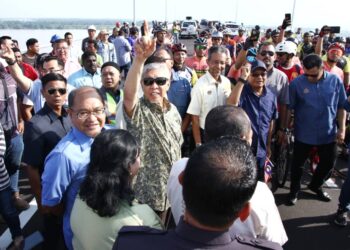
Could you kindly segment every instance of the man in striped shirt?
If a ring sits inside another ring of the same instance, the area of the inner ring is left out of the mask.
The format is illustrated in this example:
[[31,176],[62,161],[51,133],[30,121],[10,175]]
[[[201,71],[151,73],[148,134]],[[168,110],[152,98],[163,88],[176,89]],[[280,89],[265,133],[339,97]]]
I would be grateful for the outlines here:
[[7,171],[5,166],[4,159],[6,148],[4,133],[0,123],[0,213],[8,226],[12,236],[13,241],[12,245],[14,249],[20,249],[21,244],[23,248],[24,241],[21,228],[20,227],[20,222],[18,214],[13,202],[12,196],[12,192],[10,186],[10,179]]

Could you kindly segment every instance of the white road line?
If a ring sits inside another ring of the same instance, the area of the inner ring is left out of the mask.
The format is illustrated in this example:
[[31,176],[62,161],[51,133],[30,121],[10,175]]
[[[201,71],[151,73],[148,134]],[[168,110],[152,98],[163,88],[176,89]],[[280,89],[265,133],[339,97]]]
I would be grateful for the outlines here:
[[[37,208],[37,204],[35,198],[34,198],[29,202],[30,208],[20,213],[19,218],[20,218],[21,228],[23,228],[34,214],[36,212]],[[0,250],[5,249],[11,244],[12,240],[12,238],[9,229],[8,229],[1,235],[0,240]]]

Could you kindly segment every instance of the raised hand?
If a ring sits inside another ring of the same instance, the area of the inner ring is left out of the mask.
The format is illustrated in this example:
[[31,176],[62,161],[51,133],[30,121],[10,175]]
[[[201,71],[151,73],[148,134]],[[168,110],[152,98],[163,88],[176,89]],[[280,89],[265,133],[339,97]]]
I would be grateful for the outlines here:
[[0,56],[7,61],[15,61],[15,58],[16,60],[13,50],[12,52],[11,40],[4,40],[6,41],[2,44],[1,45],[1,51]]
[[135,45],[134,44],[135,55],[137,59],[145,60],[154,53],[156,45],[156,41],[155,39],[150,37],[150,34],[148,25],[147,21],[144,21],[144,31],[145,35],[140,38],[137,39]]

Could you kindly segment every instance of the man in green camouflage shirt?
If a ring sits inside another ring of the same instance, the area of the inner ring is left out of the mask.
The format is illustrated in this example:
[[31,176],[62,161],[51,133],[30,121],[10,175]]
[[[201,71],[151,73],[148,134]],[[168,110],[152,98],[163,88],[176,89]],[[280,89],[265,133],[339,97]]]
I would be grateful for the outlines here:
[[[161,212],[165,211],[169,206],[166,201],[166,186],[172,164],[176,161],[181,158],[181,145],[183,141],[181,129],[181,118],[175,106],[167,101],[166,96],[170,83],[170,71],[165,63],[151,63],[144,66],[144,62],[155,51],[155,40],[151,40],[147,35],[135,43],[135,58],[126,79],[124,91],[124,116],[128,130],[139,140],[141,147],[141,166],[135,184],[135,189],[136,197],[139,202],[147,204],[156,211]],[[140,100],[137,96],[140,81],[144,95]]]

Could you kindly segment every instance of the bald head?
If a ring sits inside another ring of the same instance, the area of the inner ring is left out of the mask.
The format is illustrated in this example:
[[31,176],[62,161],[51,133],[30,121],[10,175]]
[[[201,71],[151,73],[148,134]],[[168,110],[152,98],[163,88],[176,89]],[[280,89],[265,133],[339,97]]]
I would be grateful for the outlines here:
[[208,114],[206,118],[205,125],[205,136],[208,141],[219,138],[223,136],[230,136],[238,138],[245,140],[251,145],[252,132],[250,119],[242,108],[230,105],[226,105],[224,106],[218,106],[212,109]]
[[69,96],[68,97],[68,105],[71,109],[73,107],[78,97],[87,96],[94,96],[98,98],[104,104],[103,97],[100,92],[97,88],[88,86],[83,86],[85,87],[81,87],[70,92]]

